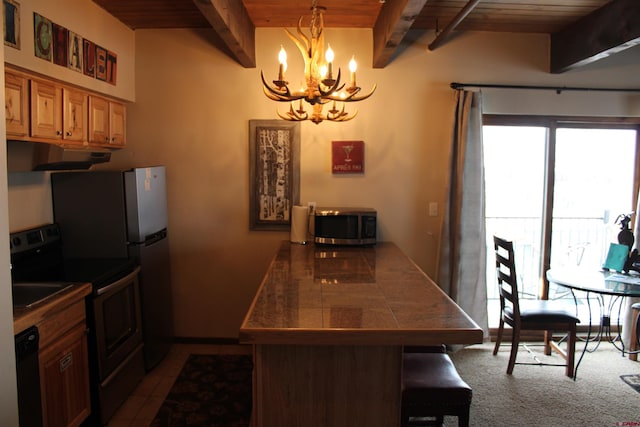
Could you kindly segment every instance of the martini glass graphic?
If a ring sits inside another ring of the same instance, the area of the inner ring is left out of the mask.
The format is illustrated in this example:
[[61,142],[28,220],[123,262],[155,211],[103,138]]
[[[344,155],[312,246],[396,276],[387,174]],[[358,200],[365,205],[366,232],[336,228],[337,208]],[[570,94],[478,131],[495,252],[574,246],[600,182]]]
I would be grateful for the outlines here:
[[353,145],[344,145],[342,147],[346,155],[345,162],[350,162],[353,160],[351,159],[350,158],[350,154],[354,147]]

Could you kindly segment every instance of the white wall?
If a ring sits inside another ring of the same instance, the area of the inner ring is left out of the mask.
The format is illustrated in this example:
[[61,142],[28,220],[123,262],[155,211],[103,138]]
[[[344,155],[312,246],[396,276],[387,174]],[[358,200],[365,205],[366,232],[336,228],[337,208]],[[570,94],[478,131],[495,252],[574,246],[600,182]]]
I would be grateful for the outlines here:
[[[21,50],[5,46],[5,62],[12,64],[53,77],[57,79],[129,101],[135,100],[134,69],[135,52],[134,47],[135,33],[91,0],[20,0],[21,20]],[[117,74],[116,85],[110,84],[34,56],[34,12],[35,12],[117,54]]]
[[[168,165],[170,234],[176,331],[179,336],[212,337],[236,337],[239,325],[266,268],[280,241],[289,237],[285,232],[251,232],[248,228],[248,119],[274,119],[277,105],[262,96],[259,72],[264,69],[268,81],[275,76],[279,44],[286,46],[291,61],[287,76],[292,82],[301,67],[292,43],[280,29],[258,29],[256,41],[257,69],[244,69],[214,46],[219,43],[212,31],[154,30],[131,32],[89,0],[23,0],[23,26],[22,51],[6,48],[6,61],[119,97],[137,101],[128,108],[129,147],[116,155],[109,168],[161,164]],[[640,60],[637,49],[562,75],[548,74],[548,37],[540,35],[465,33],[433,52],[427,50],[434,34],[411,31],[392,62],[383,69],[371,69],[371,33],[367,30],[327,30],[326,34],[345,73],[347,60],[355,53],[359,62],[358,81],[365,91],[375,82],[379,88],[370,100],[355,105],[360,116],[348,123],[302,123],[301,202],[315,201],[320,205],[358,205],[378,208],[380,239],[394,241],[429,274],[435,273],[441,216],[428,217],[428,203],[436,201],[441,208],[444,198],[454,94],[449,85],[451,81],[547,85],[640,87]],[[31,36],[24,29],[34,10],[118,52],[118,87],[96,82],[33,57]],[[639,116],[638,94],[562,93],[485,90],[485,112]],[[0,209],[0,229],[15,230],[52,221],[48,172],[8,175],[9,186],[0,178],[0,199],[9,201],[9,219],[5,208]],[[336,177],[330,173],[330,141],[356,139],[365,141],[365,175]],[[8,351],[0,364],[0,425],[16,426],[13,356]],[[0,278],[0,342],[5,349],[14,347],[8,267]],[[0,234],[0,258],[9,261],[7,232]],[[6,177],[5,151],[0,149],[0,177]]]
[[[280,29],[258,29],[256,39],[257,69],[244,69],[215,46],[219,42],[211,30],[138,30],[135,34],[136,102],[128,108],[128,148],[114,155],[109,168],[165,164],[168,169],[169,224],[176,334],[191,337],[236,337],[241,320],[280,241],[288,238],[287,232],[248,231],[248,121],[252,119],[276,119],[275,109],[287,107],[268,100],[261,92],[260,69],[270,81],[277,71],[277,53],[282,43],[288,49],[290,62],[287,78],[293,83],[302,68],[293,45]],[[436,270],[440,227],[448,165],[454,93],[449,87],[451,81],[547,85],[640,87],[640,59],[629,64],[614,57],[573,72],[553,76],[547,72],[548,37],[542,35],[463,33],[432,53],[427,47],[434,35],[412,31],[390,64],[383,69],[371,69],[372,46],[370,30],[327,29],[326,37],[336,52],[336,63],[346,71],[347,62],[354,52],[359,60],[358,83],[366,90],[375,82],[379,87],[371,99],[352,106],[360,111],[356,120],[344,123],[301,123],[301,202],[316,201],[318,205],[355,205],[375,207],[379,214],[379,238],[394,241],[431,276]],[[486,90],[486,112],[519,111],[525,113],[639,115],[636,95],[620,93],[553,94]],[[335,176],[330,173],[330,141],[353,139],[365,141],[365,175]],[[37,199],[40,213],[28,221],[50,220],[46,176],[43,190],[36,179],[21,178],[11,188],[11,219],[23,215],[13,206],[27,206],[26,195]],[[435,217],[428,217],[429,202],[437,202],[441,212]]]
[[[129,148],[116,156],[110,167],[166,163],[169,175],[170,231],[177,335],[201,337],[235,337],[242,318],[278,244],[289,235],[281,232],[248,231],[248,120],[253,119],[275,119],[275,109],[287,107],[268,100],[261,92],[260,71],[271,81],[277,73],[277,53],[282,43],[288,51],[289,67],[285,77],[293,84],[303,67],[293,44],[280,29],[258,29],[256,40],[257,69],[245,69],[212,46],[216,40],[211,31],[154,30],[136,31],[136,104],[129,109]],[[433,53],[426,49],[433,35],[412,32],[392,62],[383,69],[371,69],[372,48],[370,30],[326,30],[326,37],[336,52],[336,63],[346,71],[347,62],[354,52],[359,62],[358,81],[365,91],[376,82],[379,88],[370,100],[351,106],[360,110],[357,119],[344,123],[301,123],[301,202],[316,201],[318,205],[372,206],[379,211],[379,238],[394,241],[430,275],[435,273],[441,216],[428,217],[428,203],[437,202],[441,213],[447,173],[454,93],[449,87],[451,81],[535,84],[608,86],[614,82],[631,88],[640,86],[639,60],[632,64],[597,65],[562,75],[547,74],[548,37],[540,35],[473,33],[460,35]],[[487,112],[521,111],[530,113],[638,115],[634,96],[627,94],[588,94],[576,95],[538,92],[524,93],[486,90]],[[331,140],[362,139],[365,143],[365,174],[349,176],[332,175],[330,171]]]

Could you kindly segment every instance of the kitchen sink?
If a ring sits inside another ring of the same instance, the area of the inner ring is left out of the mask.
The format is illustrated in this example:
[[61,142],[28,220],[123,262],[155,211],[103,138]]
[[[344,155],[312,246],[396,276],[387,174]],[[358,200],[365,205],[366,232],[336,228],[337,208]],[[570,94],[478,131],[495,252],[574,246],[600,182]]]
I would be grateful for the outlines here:
[[13,283],[12,285],[13,307],[28,308],[43,302],[49,299],[71,287],[74,283],[64,282],[41,282],[37,283]]

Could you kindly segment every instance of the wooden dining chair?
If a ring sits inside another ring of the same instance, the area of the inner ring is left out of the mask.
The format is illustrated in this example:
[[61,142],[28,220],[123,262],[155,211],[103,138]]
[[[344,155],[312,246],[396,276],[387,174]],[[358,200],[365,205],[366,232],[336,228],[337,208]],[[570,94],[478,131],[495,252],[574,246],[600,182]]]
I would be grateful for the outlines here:
[[[506,374],[512,375],[520,341],[520,333],[524,330],[538,330],[545,331],[544,336],[545,355],[551,355],[552,348],[566,360],[566,375],[570,377],[574,375],[575,348],[576,338],[576,326],[579,321],[578,317],[560,301],[554,300],[539,300],[519,299],[518,288],[513,242],[494,236],[494,243],[496,266],[496,270],[500,299],[500,318],[499,327],[493,354],[496,355],[500,346],[504,330],[504,323],[512,327],[512,334],[511,351]],[[566,352],[562,350],[552,339],[552,332],[565,332],[568,336]],[[539,365],[545,363],[535,363]]]

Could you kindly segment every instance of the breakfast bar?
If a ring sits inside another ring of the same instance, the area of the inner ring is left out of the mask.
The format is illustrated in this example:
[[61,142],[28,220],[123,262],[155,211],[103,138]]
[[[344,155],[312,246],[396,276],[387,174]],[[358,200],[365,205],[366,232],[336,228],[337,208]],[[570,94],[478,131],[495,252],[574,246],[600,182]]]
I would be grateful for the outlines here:
[[240,329],[240,342],[254,345],[253,427],[322,426],[398,426],[400,422],[402,351],[405,345],[470,344],[482,342],[482,329],[392,242],[381,242],[373,246],[341,247],[283,242],[271,263]]

